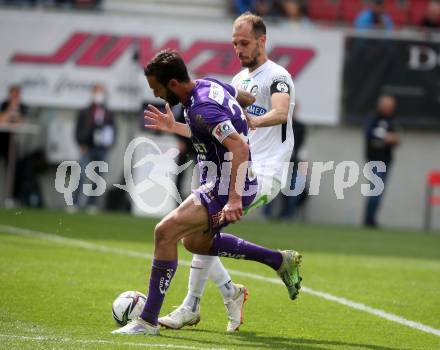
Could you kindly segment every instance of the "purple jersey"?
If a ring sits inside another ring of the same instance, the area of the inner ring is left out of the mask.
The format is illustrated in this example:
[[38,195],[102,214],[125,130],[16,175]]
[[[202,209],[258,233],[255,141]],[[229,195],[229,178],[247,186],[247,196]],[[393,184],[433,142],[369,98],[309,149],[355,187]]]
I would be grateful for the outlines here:
[[[229,223],[220,220],[222,210],[229,199],[230,155],[227,149],[222,143],[229,135],[236,132],[247,141],[248,129],[246,119],[241,108],[235,98],[237,91],[230,85],[222,83],[214,79],[198,79],[188,102],[184,107],[186,121],[192,133],[191,138],[198,156],[198,163],[201,175],[200,182],[202,186],[193,192],[200,198],[201,202],[207,209],[210,232],[216,234]],[[252,191],[251,187],[255,189],[257,185],[256,178],[249,178],[249,171],[246,176],[245,187],[246,192],[242,197],[243,208],[249,207],[255,197],[256,191]],[[251,161],[250,151],[247,159]]]
[[[221,176],[222,172],[222,165],[231,159],[227,156],[228,150],[222,143],[224,139],[235,131],[247,141],[248,128],[246,120],[242,110],[238,103],[235,99],[236,91],[234,87],[211,78],[206,79],[198,79],[188,102],[184,107],[186,121],[190,128],[192,133],[191,138],[198,156],[198,161],[201,174],[201,185],[215,181],[216,187],[219,185],[219,180],[225,181],[225,175]],[[216,171],[211,171],[205,162],[212,162],[216,167]],[[255,184],[254,180],[247,177],[245,188],[251,184]],[[224,195],[229,192],[226,188],[226,193],[222,191],[220,186],[220,195]],[[251,156],[249,152],[249,161],[251,161]],[[230,181],[226,181],[226,186]],[[227,176],[229,179],[229,171]]]

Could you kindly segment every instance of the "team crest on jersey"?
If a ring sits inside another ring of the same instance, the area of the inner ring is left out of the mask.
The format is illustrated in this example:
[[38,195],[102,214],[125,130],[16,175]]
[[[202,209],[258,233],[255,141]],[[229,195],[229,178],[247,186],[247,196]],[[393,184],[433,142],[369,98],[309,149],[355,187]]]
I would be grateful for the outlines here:
[[256,96],[258,92],[258,87],[259,86],[255,85],[250,89],[250,93],[254,96]]

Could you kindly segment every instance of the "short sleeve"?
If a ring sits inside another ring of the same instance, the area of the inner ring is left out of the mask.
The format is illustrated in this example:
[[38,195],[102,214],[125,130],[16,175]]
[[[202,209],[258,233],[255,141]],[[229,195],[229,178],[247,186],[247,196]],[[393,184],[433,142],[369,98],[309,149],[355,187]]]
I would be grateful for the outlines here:
[[209,78],[205,78],[205,80],[213,82],[218,84],[224,88],[232,97],[236,98],[238,93],[238,90],[231,84],[226,83],[210,77]]
[[221,144],[230,134],[236,133],[236,131],[231,121],[230,120],[226,120],[226,121],[221,122],[215,126],[212,132],[212,136],[218,140]]
[[238,90],[231,84],[224,83],[224,86],[225,88],[232,97],[237,98],[238,92]]
[[277,74],[279,75],[275,75],[271,78],[270,85],[270,95],[274,94],[275,93],[286,93],[290,95],[292,91],[292,87],[290,82],[291,80],[289,75],[287,74]]

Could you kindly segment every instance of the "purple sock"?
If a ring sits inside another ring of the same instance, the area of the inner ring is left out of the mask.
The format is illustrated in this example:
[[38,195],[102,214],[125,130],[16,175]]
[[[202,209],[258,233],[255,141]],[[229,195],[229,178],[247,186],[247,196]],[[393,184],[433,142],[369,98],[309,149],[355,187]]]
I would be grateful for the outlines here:
[[281,253],[249,242],[227,233],[219,233],[214,237],[212,245],[208,254],[214,256],[229,257],[239,259],[243,259],[255,261],[262,263],[271,267],[275,270],[278,270],[282,262],[282,257]]
[[158,318],[166,292],[177,268],[177,260],[171,261],[157,260],[153,259],[147,300],[140,317],[152,325],[158,325]]

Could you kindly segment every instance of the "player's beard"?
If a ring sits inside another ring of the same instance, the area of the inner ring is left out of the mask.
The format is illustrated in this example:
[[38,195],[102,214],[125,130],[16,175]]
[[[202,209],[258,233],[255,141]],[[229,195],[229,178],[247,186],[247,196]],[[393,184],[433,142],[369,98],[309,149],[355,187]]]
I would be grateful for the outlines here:
[[252,68],[258,65],[258,59],[260,55],[259,51],[259,47],[258,43],[252,55],[250,56],[252,57],[249,62],[243,62],[241,63],[242,67],[247,68]]
[[174,106],[180,103],[179,97],[172,91],[168,88],[166,88],[166,98],[165,98],[168,103],[172,106]]

